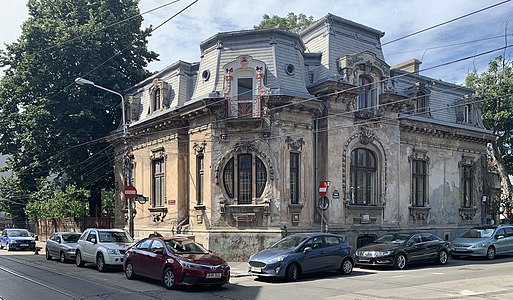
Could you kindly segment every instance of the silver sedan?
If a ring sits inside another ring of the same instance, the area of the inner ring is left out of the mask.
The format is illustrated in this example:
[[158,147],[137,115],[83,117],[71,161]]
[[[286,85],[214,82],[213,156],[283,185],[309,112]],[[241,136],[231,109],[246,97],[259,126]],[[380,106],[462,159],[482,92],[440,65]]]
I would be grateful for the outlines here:
[[46,254],[46,259],[50,260],[55,257],[58,257],[61,262],[63,263],[69,260],[74,260],[75,258],[76,244],[81,234],[74,232],[55,232],[46,242],[45,252]]

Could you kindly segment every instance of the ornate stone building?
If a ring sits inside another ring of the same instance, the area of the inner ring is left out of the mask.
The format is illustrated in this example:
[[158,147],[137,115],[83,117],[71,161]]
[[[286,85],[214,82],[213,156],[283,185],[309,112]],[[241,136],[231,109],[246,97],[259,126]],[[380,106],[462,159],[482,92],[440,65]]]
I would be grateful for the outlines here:
[[[220,33],[201,43],[201,60],[195,63],[179,61],[126,91],[129,126],[128,148],[118,142],[119,135],[113,134],[112,139],[117,148],[116,181],[119,192],[130,181],[149,200],[143,204],[135,202],[134,229],[136,237],[143,237],[155,232],[165,235],[182,234],[190,235],[213,251],[222,254],[229,260],[244,260],[253,252],[292,232],[327,230],[347,236],[354,246],[359,246],[388,231],[430,231],[450,240],[464,228],[495,218],[486,208],[493,201],[495,192],[487,170],[486,145],[494,136],[482,126],[480,117],[481,101],[471,97],[472,90],[417,74],[420,61],[413,60],[392,68],[385,62],[380,43],[383,32],[328,14],[299,35],[278,29],[254,30]],[[116,225],[128,228],[127,204],[120,194],[116,208]],[[329,181],[328,193],[329,207],[323,211],[318,206],[318,186],[321,181]],[[127,152],[132,161],[128,173],[121,162]]]

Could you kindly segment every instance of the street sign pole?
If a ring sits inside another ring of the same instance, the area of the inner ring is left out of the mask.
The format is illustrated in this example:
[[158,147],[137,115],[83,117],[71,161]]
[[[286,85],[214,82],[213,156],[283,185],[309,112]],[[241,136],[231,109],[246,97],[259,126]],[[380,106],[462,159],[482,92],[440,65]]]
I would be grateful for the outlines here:
[[323,199],[326,195],[328,186],[326,181],[321,181],[319,185],[318,191],[320,196],[322,199],[322,207],[318,207],[321,213],[321,233],[325,232],[324,231],[324,208],[323,210],[324,203],[324,199]]
[[133,205],[133,201],[137,195],[137,191],[135,187],[131,185],[130,186],[131,182],[129,182],[129,185],[124,188],[124,194],[125,198],[128,202],[128,213],[129,229],[129,233],[132,238],[134,237],[134,226]]

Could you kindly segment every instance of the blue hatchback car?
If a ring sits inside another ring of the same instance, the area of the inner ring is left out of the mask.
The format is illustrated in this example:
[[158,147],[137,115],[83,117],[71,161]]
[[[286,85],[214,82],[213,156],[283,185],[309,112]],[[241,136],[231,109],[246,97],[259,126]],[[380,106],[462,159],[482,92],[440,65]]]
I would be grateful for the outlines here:
[[299,278],[301,274],[335,270],[347,275],[353,271],[354,262],[352,248],[348,241],[342,236],[325,233],[298,233],[286,237],[275,243],[269,247],[252,255],[249,260],[249,273],[261,277],[278,277],[283,278],[288,281],[295,281]]
[[13,250],[18,250],[23,249],[35,251],[35,238],[33,238],[28,230],[24,229],[4,229],[0,237],[0,249],[6,248],[8,251]]

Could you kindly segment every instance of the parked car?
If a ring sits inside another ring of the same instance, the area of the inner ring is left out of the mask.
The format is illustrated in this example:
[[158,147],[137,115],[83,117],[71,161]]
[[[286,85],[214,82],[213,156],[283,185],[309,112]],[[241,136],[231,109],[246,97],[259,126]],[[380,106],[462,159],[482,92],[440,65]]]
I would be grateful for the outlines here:
[[404,269],[408,264],[422,262],[433,262],[444,265],[448,262],[450,243],[433,234],[427,233],[396,233],[392,234],[387,234],[382,236],[372,243],[362,247],[356,251],[355,260],[357,266],[391,266],[397,269]]
[[78,267],[83,267],[85,263],[96,263],[98,271],[103,272],[107,270],[111,266],[123,266],[123,259],[126,249],[133,244],[132,238],[124,231],[120,229],[103,229],[89,228],[84,231],[77,243],[76,251],[75,262]]
[[4,229],[0,237],[0,250],[5,248],[9,251],[14,250],[22,250],[22,249],[35,251],[36,244],[35,239],[27,229]]
[[124,260],[124,268],[125,274],[128,279],[133,279],[139,276],[161,280],[167,289],[174,289],[180,285],[204,285],[221,286],[229,282],[230,276],[230,268],[226,262],[221,258],[211,253],[200,244],[190,239],[182,237],[174,237],[168,238],[160,237],[144,238],[138,242],[125,253]]
[[450,253],[453,258],[465,257],[473,256],[484,257],[490,260],[494,259],[496,255],[513,254],[513,226],[509,225],[499,225],[497,226],[481,226],[472,228],[464,232],[457,238],[453,240]]
[[288,281],[296,281],[303,274],[324,271],[336,270],[344,274],[351,274],[354,264],[352,248],[348,241],[342,236],[325,233],[298,233],[286,237],[275,243],[266,249],[260,251],[252,255],[249,260],[249,273],[261,277],[276,277],[283,278]]
[[50,260],[55,257],[59,258],[60,262],[64,263],[69,260],[75,260],[75,253],[78,239],[80,238],[81,233],[69,232],[56,232],[50,236],[46,242],[45,251],[47,260]]

